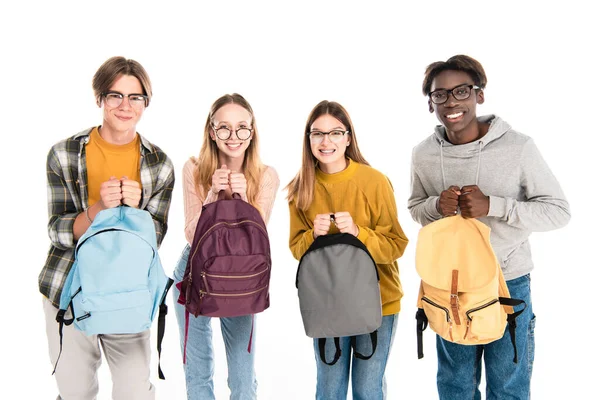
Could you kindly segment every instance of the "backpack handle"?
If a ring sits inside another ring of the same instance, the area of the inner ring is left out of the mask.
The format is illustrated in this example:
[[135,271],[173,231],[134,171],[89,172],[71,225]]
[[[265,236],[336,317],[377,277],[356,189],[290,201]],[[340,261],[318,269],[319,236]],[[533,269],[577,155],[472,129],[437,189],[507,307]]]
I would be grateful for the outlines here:
[[[219,192],[217,200],[225,200],[226,192],[223,190],[219,191]],[[241,199],[241,195],[239,193],[235,192],[233,193],[232,194],[232,198],[235,199]]]

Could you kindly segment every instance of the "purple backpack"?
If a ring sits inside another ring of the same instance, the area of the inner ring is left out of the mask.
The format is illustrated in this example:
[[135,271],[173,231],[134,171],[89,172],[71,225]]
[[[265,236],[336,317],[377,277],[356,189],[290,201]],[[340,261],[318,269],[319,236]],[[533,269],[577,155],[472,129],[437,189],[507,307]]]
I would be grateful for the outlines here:
[[271,268],[270,245],[265,224],[258,210],[235,194],[233,199],[223,200],[224,192],[221,192],[217,201],[204,206],[198,221],[183,280],[177,285],[180,290],[179,304],[184,305],[186,310],[186,340],[190,314],[196,316],[201,315],[211,317],[230,317],[248,315],[258,313],[269,307],[269,284]]
[[186,269],[181,286],[181,293],[177,303],[183,304],[189,313],[195,316],[201,315],[212,317],[232,317],[258,313],[269,307],[269,285],[271,265],[269,240],[264,222],[258,210],[235,194],[232,200],[222,200],[222,193],[216,202],[204,206],[197,225]]

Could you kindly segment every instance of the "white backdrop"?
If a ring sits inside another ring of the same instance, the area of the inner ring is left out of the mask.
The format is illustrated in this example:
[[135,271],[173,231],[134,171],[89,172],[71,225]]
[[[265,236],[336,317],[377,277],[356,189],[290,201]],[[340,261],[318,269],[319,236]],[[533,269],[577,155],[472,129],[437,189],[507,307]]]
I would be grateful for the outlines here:
[[[549,2],[436,2],[408,6],[372,1],[367,7],[341,3],[217,2],[200,5],[142,2],[41,2],[22,1],[17,5],[0,5],[0,130],[3,140],[2,162],[3,283],[0,292],[5,313],[0,332],[2,375],[0,398],[52,399],[57,395],[48,357],[41,298],[36,281],[48,250],[45,172],[46,153],[52,144],[87,127],[101,123],[101,111],[95,106],[91,84],[93,73],[108,58],[117,54],[140,61],[150,74],[155,96],[137,129],[169,154],[178,173],[170,214],[169,229],[160,254],[169,275],[184,245],[181,169],[187,158],[199,152],[203,125],[211,103],[224,93],[238,92],[245,96],[254,108],[259,129],[263,161],[277,169],[283,187],[300,167],[302,130],[310,109],[322,99],[337,100],[350,111],[364,156],[377,168],[389,176],[395,188],[400,221],[411,242],[399,262],[405,295],[387,373],[389,399],[436,399],[436,358],[433,332],[426,333],[425,358],[417,361],[414,318],[418,281],[414,268],[414,248],[418,227],[407,211],[411,149],[431,132],[436,122],[419,90],[427,64],[464,52],[482,62],[489,79],[485,102],[478,114],[497,113],[518,130],[532,136],[563,187],[571,204],[573,217],[566,229],[531,236],[536,267],[532,275],[533,301],[538,320],[536,332],[536,358],[532,384],[534,398],[598,398],[595,367],[600,354],[592,326],[598,326],[595,293],[599,263],[593,252],[598,223],[598,166],[597,85],[599,29],[590,7],[573,0],[558,8]],[[310,339],[304,335],[294,284],[296,265],[287,247],[289,221],[284,192],[277,197],[269,228],[273,251],[272,307],[258,317],[256,368],[260,399],[314,399],[315,363]],[[170,313],[163,350],[163,368],[168,380],[157,380],[154,353],[152,374],[159,399],[184,399],[185,388],[175,316]],[[215,388],[218,400],[228,398],[225,357],[220,330],[215,322],[216,371]],[[100,371],[100,399],[110,399],[110,378],[105,362]]]

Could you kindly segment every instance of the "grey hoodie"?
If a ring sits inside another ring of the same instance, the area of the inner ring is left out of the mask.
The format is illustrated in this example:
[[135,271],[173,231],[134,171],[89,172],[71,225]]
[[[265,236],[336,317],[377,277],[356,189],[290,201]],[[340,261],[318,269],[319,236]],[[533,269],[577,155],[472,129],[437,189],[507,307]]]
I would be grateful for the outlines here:
[[478,185],[482,192],[490,197],[489,216],[478,219],[491,228],[491,242],[504,274],[506,280],[515,279],[528,273],[534,268],[528,238],[533,231],[547,231],[565,226],[570,218],[569,205],[556,179],[545,162],[531,138],[513,130],[507,123],[495,115],[478,117],[479,121],[491,123],[488,133],[477,141],[461,145],[454,145],[447,140],[444,126],[437,126],[433,134],[414,148],[412,156],[411,177],[411,195],[408,201],[408,207],[413,218],[423,226],[442,217],[437,208],[437,202],[441,192],[451,186]]

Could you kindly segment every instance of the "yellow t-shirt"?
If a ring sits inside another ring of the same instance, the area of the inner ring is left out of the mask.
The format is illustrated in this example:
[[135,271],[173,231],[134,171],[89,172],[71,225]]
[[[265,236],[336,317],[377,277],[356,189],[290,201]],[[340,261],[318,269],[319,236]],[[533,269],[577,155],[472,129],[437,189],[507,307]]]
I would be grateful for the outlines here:
[[[290,213],[290,248],[295,258],[299,260],[313,242],[313,221],[317,214],[341,212],[349,212],[359,229],[358,239],[365,244],[377,264],[380,277],[380,287],[383,315],[391,315],[400,312],[400,300],[403,294],[399,276],[397,260],[403,253],[407,245],[408,241],[397,219],[397,209],[392,187],[386,176],[373,168],[350,160],[347,168],[339,173],[325,174],[317,167],[313,201],[307,211],[298,210],[293,200],[289,205]],[[333,223],[329,233],[339,233]]]
[[90,139],[85,148],[86,154],[87,181],[88,183],[88,206],[91,206],[100,200],[100,187],[102,183],[108,180],[113,176],[120,179],[125,176],[140,183],[140,140],[139,135],[130,143],[123,145],[116,145],[105,141],[100,135],[97,127],[90,132]]

